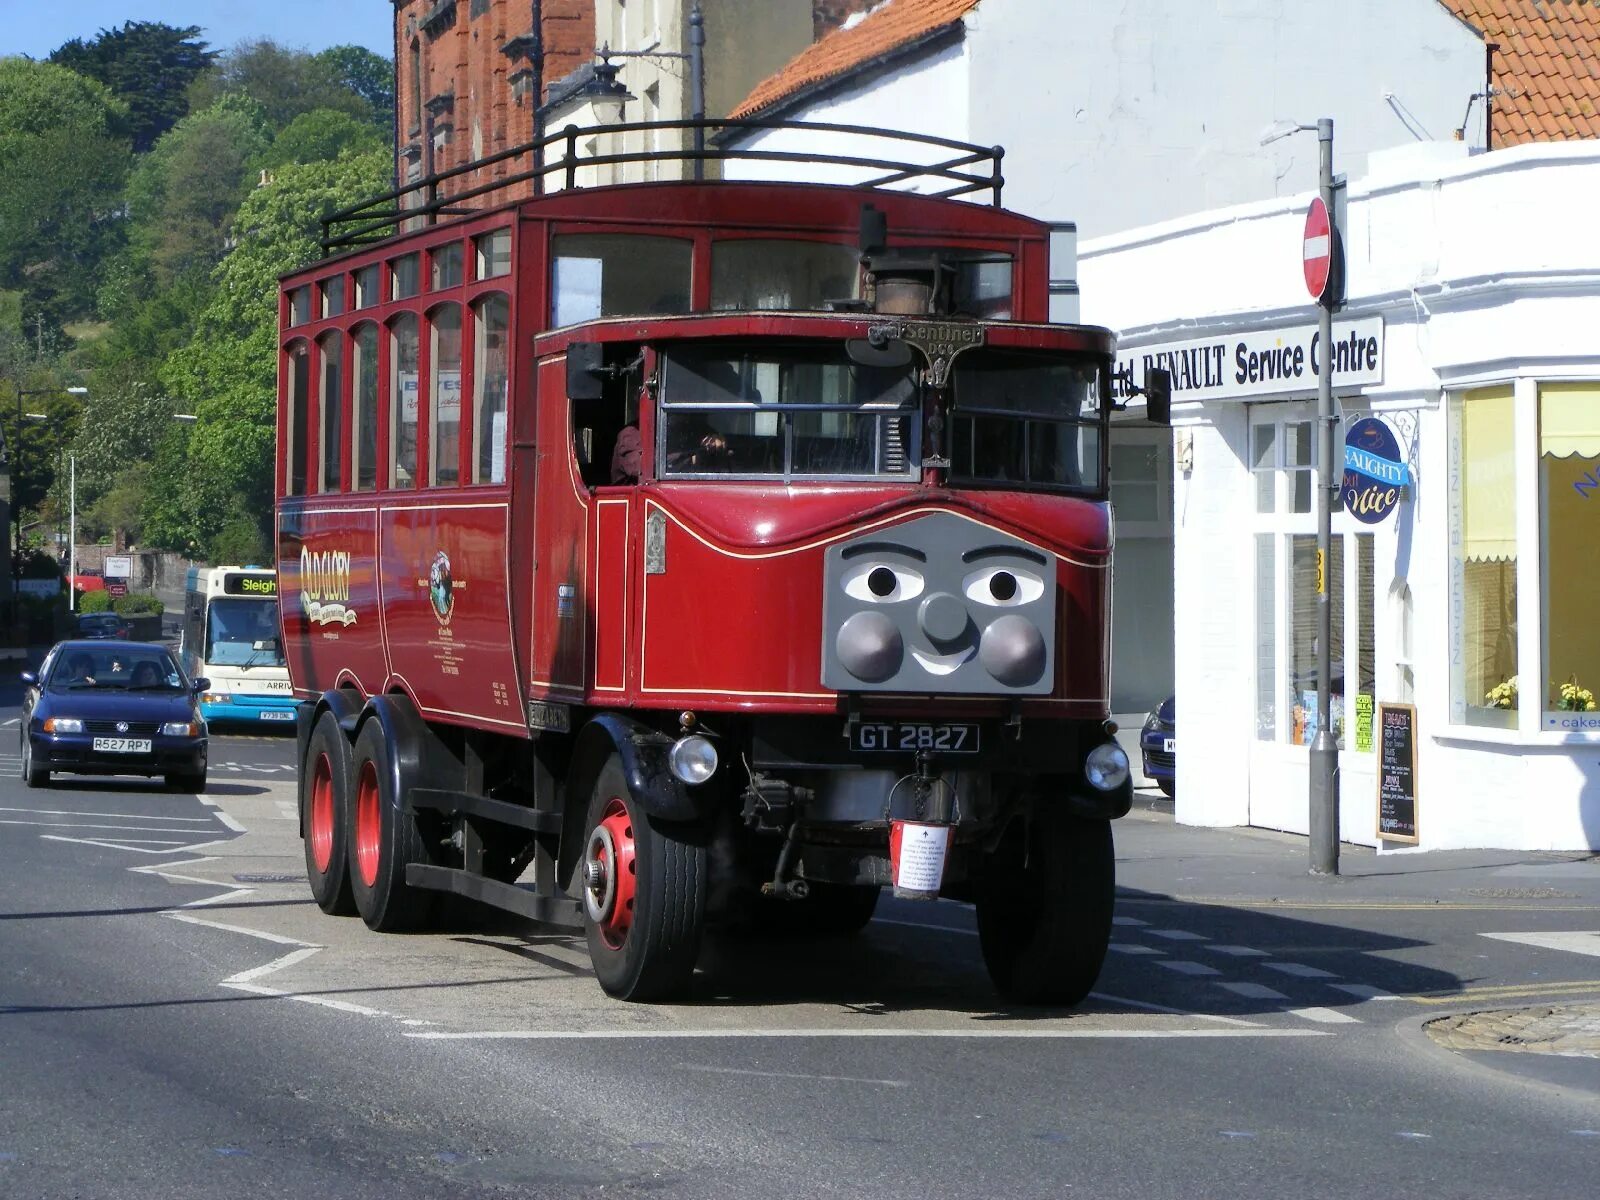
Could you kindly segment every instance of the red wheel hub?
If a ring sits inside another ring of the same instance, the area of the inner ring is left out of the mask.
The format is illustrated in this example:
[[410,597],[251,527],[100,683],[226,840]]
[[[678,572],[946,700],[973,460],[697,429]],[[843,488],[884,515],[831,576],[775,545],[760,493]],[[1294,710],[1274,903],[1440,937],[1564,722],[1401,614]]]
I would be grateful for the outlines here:
[[381,798],[375,764],[370,761],[363,763],[358,782],[356,802],[355,845],[357,870],[362,882],[368,888],[374,887],[377,881],[381,855]]
[[334,836],[334,812],[331,764],[327,754],[320,754],[315,763],[311,787],[310,826],[309,832],[313,861],[317,872],[325,874],[332,863]]
[[613,797],[609,802],[600,820],[592,830],[586,845],[582,873],[585,911],[611,950],[619,949],[625,942],[633,920],[636,891],[636,851],[632,820],[622,799]]

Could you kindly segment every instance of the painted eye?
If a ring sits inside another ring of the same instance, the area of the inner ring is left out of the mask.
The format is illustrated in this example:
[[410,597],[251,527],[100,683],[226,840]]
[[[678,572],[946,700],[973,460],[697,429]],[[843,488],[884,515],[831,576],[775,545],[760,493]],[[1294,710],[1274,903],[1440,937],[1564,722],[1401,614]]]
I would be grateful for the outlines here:
[[1040,577],[1030,571],[1013,567],[986,567],[968,575],[963,581],[962,590],[966,597],[974,603],[997,607],[1011,607],[1033,603],[1044,594],[1044,582]]
[[850,567],[843,576],[842,585],[847,595],[856,600],[869,603],[894,603],[915,598],[923,592],[925,583],[922,575],[908,565],[866,561]]

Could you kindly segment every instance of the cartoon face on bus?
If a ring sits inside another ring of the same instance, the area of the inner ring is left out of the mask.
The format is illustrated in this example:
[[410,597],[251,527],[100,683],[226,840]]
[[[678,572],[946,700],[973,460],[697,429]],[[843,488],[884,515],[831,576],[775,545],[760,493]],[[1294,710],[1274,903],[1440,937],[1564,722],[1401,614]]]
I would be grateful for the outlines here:
[[942,512],[870,532],[831,547],[826,554],[824,612],[823,685],[844,692],[875,691],[913,694],[1048,695],[1054,684],[1056,565],[1053,554],[974,520]]

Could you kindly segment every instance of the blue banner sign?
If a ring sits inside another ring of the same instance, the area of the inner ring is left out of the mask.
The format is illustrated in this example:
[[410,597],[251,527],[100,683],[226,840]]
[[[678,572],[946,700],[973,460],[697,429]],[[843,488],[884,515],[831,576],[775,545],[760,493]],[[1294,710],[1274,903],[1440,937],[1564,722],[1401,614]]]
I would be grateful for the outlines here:
[[1409,472],[1395,435],[1384,422],[1376,418],[1360,418],[1351,424],[1346,435],[1344,470],[1341,495],[1345,509],[1364,524],[1380,523],[1399,503],[1402,490],[1409,482]]

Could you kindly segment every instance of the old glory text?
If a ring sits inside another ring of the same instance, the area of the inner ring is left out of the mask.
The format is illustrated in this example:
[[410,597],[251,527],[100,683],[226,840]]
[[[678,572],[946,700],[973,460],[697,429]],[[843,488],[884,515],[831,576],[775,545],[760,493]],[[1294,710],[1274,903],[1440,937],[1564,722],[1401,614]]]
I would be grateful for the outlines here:
[[[1127,395],[1129,383],[1141,384],[1150,368],[1165,368],[1171,372],[1174,401],[1223,400],[1314,392],[1323,360],[1317,327],[1313,325],[1225,334],[1207,338],[1126,348],[1119,354],[1114,393],[1120,398]],[[1334,324],[1332,349],[1333,379],[1338,386],[1361,386],[1383,382],[1384,330],[1382,317],[1374,316]]]

